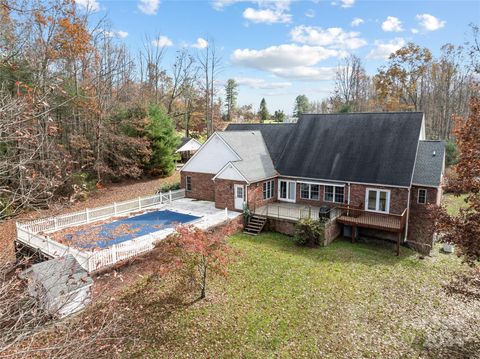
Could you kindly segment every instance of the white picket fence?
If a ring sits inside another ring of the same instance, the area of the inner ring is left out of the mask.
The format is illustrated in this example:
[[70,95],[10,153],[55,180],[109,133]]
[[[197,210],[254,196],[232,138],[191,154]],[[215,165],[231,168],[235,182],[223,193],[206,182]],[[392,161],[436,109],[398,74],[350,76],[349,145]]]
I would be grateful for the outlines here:
[[[172,201],[185,197],[185,190],[178,190],[147,197],[140,197],[134,200],[120,202],[107,206],[89,209],[79,212],[44,219],[40,219],[23,223],[16,223],[17,235],[17,240],[50,256],[55,257],[72,254],[83,268],[91,272],[135,256],[153,249],[155,242],[164,238],[175,230],[170,228],[120,243],[99,251],[84,251],[61,244],[49,238],[46,233],[68,227],[76,226],[110,218],[120,215],[124,215],[153,206],[172,203]],[[222,216],[228,215],[220,212]]]
[[116,202],[107,206],[92,208],[88,208],[83,211],[76,212],[49,218],[39,219],[21,223],[22,227],[35,234],[41,232],[46,233],[69,227],[86,224],[101,220],[104,220],[121,215],[128,215],[129,213],[145,209],[153,206],[170,203],[174,200],[185,197],[185,189],[181,190],[159,193],[152,196],[144,197],[139,197],[132,200],[121,202]]

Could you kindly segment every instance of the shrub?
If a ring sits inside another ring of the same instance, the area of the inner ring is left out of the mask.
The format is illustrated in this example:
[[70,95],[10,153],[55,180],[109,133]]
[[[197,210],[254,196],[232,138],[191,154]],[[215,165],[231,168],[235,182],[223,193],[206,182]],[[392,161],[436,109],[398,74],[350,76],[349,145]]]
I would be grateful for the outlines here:
[[180,182],[177,182],[173,183],[169,183],[162,185],[158,191],[158,192],[162,192],[162,193],[176,190],[180,189]]
[[324,222],[320,220],[313,220],[309,218],[304,218],[306,219],[302,219],[296,224],[294,236],[294,241],[297,245],[314,247],[312,246],[317,246],[324,243],[324,230],[325,229]]

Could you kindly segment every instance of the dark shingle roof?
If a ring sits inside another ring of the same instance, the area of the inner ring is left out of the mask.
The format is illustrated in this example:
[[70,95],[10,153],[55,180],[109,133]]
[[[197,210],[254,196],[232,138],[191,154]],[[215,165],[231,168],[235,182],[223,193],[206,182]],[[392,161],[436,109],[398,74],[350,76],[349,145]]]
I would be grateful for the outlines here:
[[275,166],[287,142],[290,135],[293,131],[295,124],[291,123],[270,124],[248,123],[240,123],[238,124],[229,124],[225,130],[226,131],[259,131],[261,132],[272,160]]
[[444,165],[445,145],[443,141],[420,141],[418,148],[412,184],[438,187],[441,182],[441,178]]
[[183,137],[177,147],[177,149],[181,148],[182,147],[192,139],[189,137]]
[[415,112],[401,112],[397,113],[363,113],[341,114],[309,114],[301,116],[291,135],[281,156],[276,162],[277,171],[283,175],[320,179],[404,186],[410,186],[422,123],[423,113]]

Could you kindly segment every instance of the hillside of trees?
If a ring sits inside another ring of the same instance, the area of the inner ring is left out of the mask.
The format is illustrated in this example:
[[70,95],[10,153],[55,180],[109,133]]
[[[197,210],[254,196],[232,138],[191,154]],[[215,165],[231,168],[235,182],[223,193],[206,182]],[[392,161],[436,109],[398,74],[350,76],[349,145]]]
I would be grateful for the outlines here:
[[[206,138],[215,130],[224,127],[227,121],[265,121],[282,122],[288,118],[281,110],[269,111],[266,99],[258,99],[258,110],[251,105],[237,106],[238,86],[234,79],[225,81],[225,96],[220,94],[222,61],[212,38],[202,50],[184,48],[177,51],[173,65],[164,62],[165,50],[155,39],[146,37],[140,51],[134,54],[115,36],[106,18],[94,24],[86,11],[79,11],[73,0],[26,1],[4,0],[0,6],[0,171],[0,219],[24,208],[46,207],[54,198],[69,196],[80,186],[101,186],[103,182],[150,176],[168,176],[174,169],[174,152],[180,136]],[[452,115],[468,116],[468,101],[474,91],[470,83],[478,69],[478,27],[472,26],[474,41],[464,46],[444,45],[439,58],[434,58],[429,50],[410,44],[393,54],[385,67],[372,76],[367,75],[361,59],[352,55],[338,65],[335,90],[330,98],[313,102],[300,94],[295,101],[294,117],[306,112],[406,111],[425,111],[427,121],[427,133],[430,138],[451,139]]]

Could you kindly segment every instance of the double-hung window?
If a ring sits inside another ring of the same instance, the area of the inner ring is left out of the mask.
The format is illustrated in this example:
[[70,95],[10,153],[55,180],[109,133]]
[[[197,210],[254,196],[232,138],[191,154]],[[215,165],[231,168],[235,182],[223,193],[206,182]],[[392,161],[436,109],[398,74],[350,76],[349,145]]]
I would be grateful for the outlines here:
[[274,180],[269,180],[271,181],[264,182],[263,185],[263,199],[268,199],[273,198],[274,194]]
[[324,200],[325,202],[329,202],[344,203],[344,187],[342,186],[325,186],[324,189]]
[[388,190],[372,189],[370,188],[366,190],[365,210],[370,211],[378,212],[389,213],[390,201],[390,191]]
[[301,183],[300,191],[300,195],[302,199],[319,200],[319,185],[315,184]]
[[417,202],[420,204],[426,204],[427,202],[427,190],[425,189],[419,189],[418,191]]
[[192,180],[191,176],[186,176],[186,190],[188,191],[192,191]]

